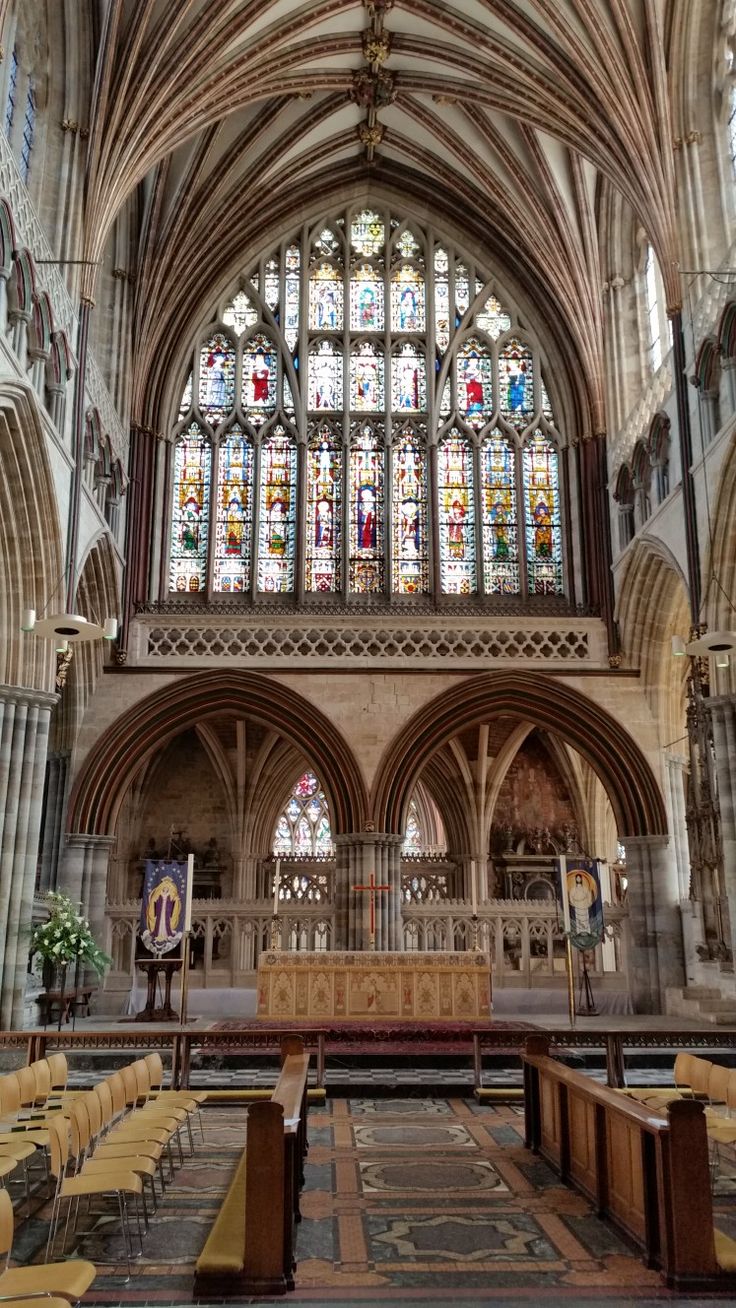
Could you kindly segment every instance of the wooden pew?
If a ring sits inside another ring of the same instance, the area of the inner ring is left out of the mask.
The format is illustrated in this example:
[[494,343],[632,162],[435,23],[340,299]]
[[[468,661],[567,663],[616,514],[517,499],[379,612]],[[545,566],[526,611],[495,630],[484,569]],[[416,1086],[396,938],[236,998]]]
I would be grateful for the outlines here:
[[598,1216],[609,1218],[641,1247],[648,1266],[659,1268],[667,1285],[681,1290],[728,1284],[716,1255],[706,1121],[702,1102],[679,1098],[657,1112],[548,1057],[549,1041],[543,1036],[528,1037],[524,1060],[526,1146],[544,1156],[564,1179],[592,1199]]
[[294,1288],[295,1223],[300,1219],[299,1200],[307,1142],[306,1118],[309,1057],[299,1036],[289,1036],[282,1039],[281,1070],[271,1100],[254,1103],[247,1109],[246,1146],[215,1222],[196,1265],[194,1291],[195,1297],[282,1294]]

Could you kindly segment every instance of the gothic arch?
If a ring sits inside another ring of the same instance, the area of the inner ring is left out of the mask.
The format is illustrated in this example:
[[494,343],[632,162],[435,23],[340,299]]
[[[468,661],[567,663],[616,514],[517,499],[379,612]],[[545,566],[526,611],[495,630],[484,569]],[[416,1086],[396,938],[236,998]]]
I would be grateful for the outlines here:
[[378,773],[380,779],[374,791],[372,809],[377,829],[400,833],[410,792],[427,760],[451,737],[465,728],[500,715],[510,715],[550,731],[579,752],[591,764],[609,794],[621,836],[644,836],[667,833],[667,820],[662,795],[649,763],[631,736],[611,714],[562,681],[531,673],[501,672],[467,680],[438,697],[415,714],[385,751]]
[[685,695],[684,678],[687,660],[680,660],[682,677],[673,676],[671,636],[677,634],[687,638],[690,622],[686,582],[677,561],[661,541],[644,536],[637,539],[628,555],[619,586],[620,597],[617,618],[620,626],[622,647],[628,664],[641,670],[643,687],[653,714],[661,724],[664,742],[676,739],[684,731]]
[[74,784],[69,804],[68,831],[112,835],[121,798],[145,759],[156,749],[183,730],[209,718],[229,714],[236,719],[255,718],[278,731],[310,761],[322,780],[331,803],[335,833],[361,830],[367,805],[364,784],[353,752],[331,722],[305,699],[272,680],[242,671],[208,673],[179,680],[143,700],[119,718],[93,748]]

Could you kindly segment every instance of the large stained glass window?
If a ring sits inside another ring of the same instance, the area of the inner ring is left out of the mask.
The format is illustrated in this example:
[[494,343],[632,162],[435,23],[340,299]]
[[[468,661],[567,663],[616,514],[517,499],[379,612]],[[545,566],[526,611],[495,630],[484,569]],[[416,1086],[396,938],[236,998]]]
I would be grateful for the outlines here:
[[295,531],[296,442],[279,426],[261,446],[260,518],[259,529],[258,590],[267,593],[292,591],[294,582]]
[[562,592],[562,555],[559,495],[558,455],[555,447],[542,431],[537,431],[526,443],[523,450],[523,471],[528,587],[531,594],[555,594]]
[[[177,489],[170,519],[171,591],[240,595],[244,606],[270,593],[318,595],[326,603],[369,596],[372,608],[384,597],[467,596],[559,595],[564,586],[559,451],[562,445],[555,404],[530,324],[470,255],[438,232],[384,208],[357,206],[307,222],[246,268],[217,304],[179,375],[184,380],[172,446],[172,480]],[[193,432],[193,448],[184,459],[181,432]],[[195,445],[203,467],[194,468]]]
[[173,519],[170,558],[170,589],[176,592],[198,592],[205,588],[208,553],[209,505],[212,449],[209,439],[197,424],[193,424],[175,441],[175,453],[173,498]]
[[240,427],[230,429],[218,449],[217,500],[214,576],[213,583],[214,591],[240,593],[249,589],[252,528],[253,461],[253,446]]
[[342,498],[342,438],[329,424],[319,424],[313,433],[308,447],[307,470],[306,576],[305,580],[306,590],[312,592],[333,593],[341,590]]
[[272,849],[275,856],[330,857],[334,851],[327,798],[315,774],[307,770],[299,779],[293,789],[285,808],[276,825]]
[[477,588],[475,561],[475,522],[473,476],[473,451],[471,442],[458,431],[454,430],[440,441],[438,450],[439,528],[442,590],[451,594],[472,594]]
[[485,591],[489,594],[514,594],[519,592],[519,573],[516,498],[516,465],[515,448],[512,440],[497,431],[484,441],[481,448],[481,474],[483,561]]
[[355,434],[350,452],[350,590],[360,594],[380,592],[383,587],[384,557],[384,469],[385,454],[383,430],[380,426],[367,423],[360,426]]
[[408,427],[400,436],[393,449],[392,528],[392,563],[393,569],[392,590],[399,594],[414,594],[426,592],[429,587],[428,532],[427,515],[427,463],[425,434]]

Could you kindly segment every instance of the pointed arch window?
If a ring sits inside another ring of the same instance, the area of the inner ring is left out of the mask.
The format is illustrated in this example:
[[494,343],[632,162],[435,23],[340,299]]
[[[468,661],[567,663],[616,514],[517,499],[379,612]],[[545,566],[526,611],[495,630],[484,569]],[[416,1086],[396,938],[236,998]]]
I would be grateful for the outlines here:
[[328,803],[317,777],[312,771],[306,771],[300,777],[292,791],[284,811],[277,821],[272,847],[274,856],[285,856],[294,855],[328,857],[334,852]]
[[[270,594],[296,593],[333,599],[369,597],[371,607],[391,596],[494,596],[558,594],[563,586],[559,432],[533,331],[467,253],[416,223],[381,209],[364,207],[320,216],[246,268],[216,307],[181,375],[189,378],[181,398],[176,438],[193,425],[208,447],[214,489],[204,511],[205,480],[189,506],[192,540],[182,535],[183,500],[169,518],[172,590],[241,594],[244,605]],[[172,467],[172,482],[184,486],[182,470]],[[541,521],[551,505],[552,522]]]
[[208,526],[212,449],[210,441],[198,424],[194,423],[176,440],[175,449],[173,500],[173,523],[170,565],[170,585],[174,592],[198,592],[205,588],[208,553]]

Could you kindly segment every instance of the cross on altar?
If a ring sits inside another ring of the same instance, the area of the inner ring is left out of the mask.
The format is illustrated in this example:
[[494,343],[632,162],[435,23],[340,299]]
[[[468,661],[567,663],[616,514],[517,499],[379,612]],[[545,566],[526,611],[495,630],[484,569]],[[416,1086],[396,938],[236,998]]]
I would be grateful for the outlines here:
[[387,892],[391,890],[391,886],[387,884],[376,885],[374,873],[372,871],[369,876],[369,881],[368,885],[354,885],[353,890],[357,892],[367,892],[370,896],[370,945],[371,949],[375,949],[375,916],[376,894],[382,892]]

